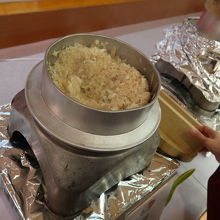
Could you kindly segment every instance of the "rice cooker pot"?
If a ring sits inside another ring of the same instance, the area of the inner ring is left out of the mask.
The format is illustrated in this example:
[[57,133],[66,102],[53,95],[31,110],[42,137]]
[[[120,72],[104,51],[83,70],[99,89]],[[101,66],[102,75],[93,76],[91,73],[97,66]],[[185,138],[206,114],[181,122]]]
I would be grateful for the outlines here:
[[[47,49],[44,60],[42,83],[42,95],[45,102],[49,109],[60,119],[67,124],[82,131],[94,134],[103,135],[114,135],[128,132],[140,126],[147,118],[148,114],[158,97],[161,84],[159,74],[147,57],[136,49],[125,43],[117,39],[93,34],[73,34],[60,39],[55,42]],[[57,58],[53,54],[55,52],[72,45],[79,43],[86,46],[89,46],[97,40],[102,43],[103,42],[106,46],[107,51],[110,52],[114,47],[116,50],[116,55],[123,59],[125,59],[127,63],[139,70],[147,79],[149,83],[149,86],[152,97],[150,102],[144,106],[134,109],[115,111],[107,111],[95,109],[84,105],[74,100],[66,95],[54,85],[48,71],[48,65],[53,65]]]

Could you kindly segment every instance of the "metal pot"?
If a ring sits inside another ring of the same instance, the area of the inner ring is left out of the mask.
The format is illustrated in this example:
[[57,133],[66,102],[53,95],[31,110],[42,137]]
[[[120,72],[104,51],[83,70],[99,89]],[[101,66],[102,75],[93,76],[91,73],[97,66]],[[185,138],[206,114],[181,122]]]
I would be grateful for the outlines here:
[[[42,84],[42,96],[51,111],[60,119],[69,125],[80,130],[90,133],[102,135],[112,135],[125,133],[134,129],[141,125],[146,120],[149,111],[157,99],[160,88],[160,78],[158,73],[149,60],[141,53],[129,45],[119,40],[103,36],[90,34],[73,34],[65,37],[57,41],[49,47],[46,53],[44,61]],[[66,95],[54,85],[48,73],[48,65],[53,65],[56,59],[54,55],[54,51],[58,51],[69,46],[74,45],[74,43],[79,43],[86,46],[89,46],[97,40],[106,44],[106,50],[110,52],[112,48],[116,48],[116,54],[138,70],[147,78],[152,96],[151,101],[146,105],[138,108],[119,111],[103,111],[86,106],[74,100]]]
[[[25,88],[25,96],[23,92],[17,94],[12,103],[12,114],[9,126],[9,133],[12,137],[15,131],[20,132],[30,145],[40,165],[46,188],[46,199],[48,207],[56,213],[63,216],[74,215],[89,204],[93,200],[97,198],[101,193],[107,190],[116,184],[121,180],[133,174],[142,170],[148,166],[159,144],[159,136],[157,132],[161,116],[160,109],[157,99],[160,86],[160,81],[158,73],[147,59],[133,48],[126,44],[114,39],[95,35],[81,34],[66,37],[54,43],[48,50],[45,56],[45,60],[34,67],[28,77]],[[68,97],[55,87],[47,72],[47,68],[48,62],[54,62],[53,51],[59,50],[72,44],[78,42],[82,44],[89,45],[97,39],[102,42],[108,43],[107,50],[113,46],[117,47],[118,55],[145,75],[149,82],[152,95],[152,99],[150,103],[143,107],[130,110],[120,111],[101,111],[81,104]]]

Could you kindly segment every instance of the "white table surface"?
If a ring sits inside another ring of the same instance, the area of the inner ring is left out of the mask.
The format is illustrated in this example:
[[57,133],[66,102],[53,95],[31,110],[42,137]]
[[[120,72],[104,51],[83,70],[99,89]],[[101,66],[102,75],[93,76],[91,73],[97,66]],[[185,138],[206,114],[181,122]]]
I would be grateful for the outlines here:
[[[200,215],[206,209],[207,191],[206,193],[208,179],[213,172],[217,168],[218,164],[213,155],[208,158],[201,154],[198,154],[198,156],[188,163],[181,163],[181,168],[177,171],[180,173],[192,168],[196,168],[196,170],[192,177],[187,180],[177,189],[171,202],[165,209],[161,217],[161,220],[197,220]],[[48,40],[42,42],[0,50],[0,105],[10,102],[15,94],[24,88],[27,75],[38,62],[43,59],[45,49],[53,40]],[[185,18],[192,15],[186,15],[177,17],[132,25],[100,31],[95,33],[103,34],[116,37],[132,45],[144,53],[145,55],[150,56],[155,53],[155,44],[163,38],[163,30],[171,24],[180,22]],[[13,211],[10,206],[2,191],[0,191],[0,220],[15,220],[16,218]]]

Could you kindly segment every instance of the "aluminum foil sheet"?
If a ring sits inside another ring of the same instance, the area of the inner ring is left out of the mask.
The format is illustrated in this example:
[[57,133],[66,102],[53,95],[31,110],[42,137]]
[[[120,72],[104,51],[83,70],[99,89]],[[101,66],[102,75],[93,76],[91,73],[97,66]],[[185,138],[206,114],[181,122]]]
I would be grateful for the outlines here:
[[0,107],[0,186],[5,192],[12,206],[16,211],[19,218],[23,220],[54,220],[59,219],[92,220],[96,219],[103,220],[115,220],[131,206],[154,190],[158,186],[170,178],[175,172],[179,165],[178,163],[171,159],[158,154],[155,155],[149,168],[138,174],[133,175],[125,180],[118,183],[119,184],[101,195],[97,201],[93,201],[91,205],[77,216],[65,218],[58,216],[51,212],[46,206],[44,198],[44,187],[41,172],[38,163],[26,141],[20,142],[12,138],[10,141],[7,133],[7,126],[10,115],[11,105],[5,105]]
[[157,53],[151,57],[151,58],[161,75],[162,83],[162,88],[184,108],[190,111],[193,116],[198,119],[201,123],[214,129],[220,131],[220,114],[219,110],[220,96],[220,42],[203,37],[198,31],[196,27],[199,18],[187,18],[181,23],[172,25],[166,29],[164,38],[156,44]]
[[[184,77],[188,78],[190,83],[185,83],[185,86],[189,88],[193,85],[194,86],[202,93],[209,103],[220,103],[220,42],[208,39],[200,35],[196,27],[196,24],[199,18],[187,18],[181,23],[172,25],[165,30],[165,38],[156,44],[157,49],[157,53],[151,58],[155,62],[159,62],[157,61],[162,60],[172,65],[177,71],[175,74],[182,73],[185,75],[183,76],[176,76],[174,77],[181,80],[184,84]],[[191,83],[192,85],[188,85]]]

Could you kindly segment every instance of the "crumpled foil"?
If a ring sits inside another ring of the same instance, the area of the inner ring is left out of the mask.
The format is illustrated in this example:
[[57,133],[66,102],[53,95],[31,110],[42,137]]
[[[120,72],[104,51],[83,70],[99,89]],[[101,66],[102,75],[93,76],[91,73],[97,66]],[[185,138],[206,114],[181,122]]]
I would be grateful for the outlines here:
[[157,43],[157,52],[152,58],[153,61],[156,62],[161,59],[171,64],[177,70],[185,75],[193,85],[200,90],[206,99],[210,102],[220,102],[220,42],[214,40],[210,40],[200,35],[196,27],[196,24],[199,18],[187,18],[181,23],[172,25],[165,30],[165,35],[164,39]]
[[168,180],[175,172],[179,165],[176,161],[158,154],[155,155],[149,168],[138,174],[133,175],[106,192],[103,193],[98,200],[93,202],[88,208],[83,211],[76,217],[68,217],[64,218],[56,215],[49,210],[45,204],[43,188],[43,182],[40,168],[37,161],[27,143],[25,142],[18,142],[12,138],[9,142],[7,130],[8,121],[10,117],[11,105],[0,106],[0,186],[5,192],[12,206],[21,220],[60,220],[64,219],[79,220],[92,220],[96,219],[103,220],[116,220],[127,209],[147,195],[162,183]]
[[162,89],[172,97],[180,105],[187,110],[204,125],[206,125],[216,130],[220,131],[220,113],[219,109],[220,97],[220,42],[203,37],[197,29],[196,25],[199,19],[200,18],[187,18],[182,23],[174,24],[166,29],[164,38],[156,44],[157,52],[151,58],[151,60],[155,65],[161,75]]

